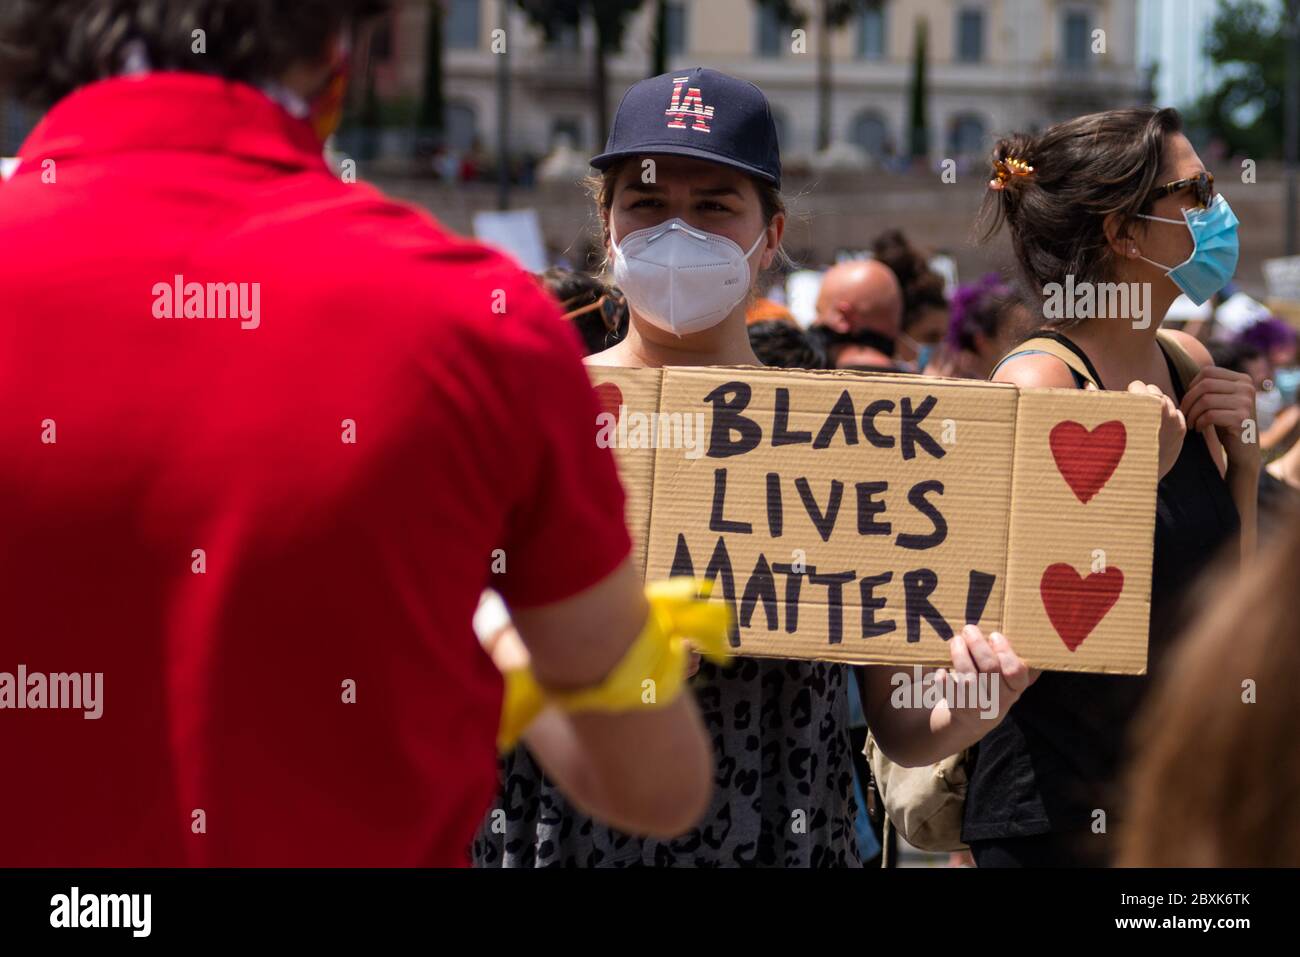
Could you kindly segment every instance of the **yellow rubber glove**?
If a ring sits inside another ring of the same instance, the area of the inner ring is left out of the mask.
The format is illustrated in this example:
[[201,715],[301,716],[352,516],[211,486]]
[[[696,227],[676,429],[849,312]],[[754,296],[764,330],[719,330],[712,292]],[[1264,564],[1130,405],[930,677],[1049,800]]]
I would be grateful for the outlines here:
[[505,672],[505,692],[497,746],[503,753],[514,746],[525,729],[549,703],[570,712],[589,711],[620,712],[667,706],[680,695],[686,681],[686,665],[692,646],[715,663],[724,664],[730,659],[728,635],[732,621],[729,606],[707,601],[713,581],[679,577],[649,584],[645,589],[649,610],[643,630],[605,680],[595,687],[566,692],[548,692],[538,683],[529,667]]

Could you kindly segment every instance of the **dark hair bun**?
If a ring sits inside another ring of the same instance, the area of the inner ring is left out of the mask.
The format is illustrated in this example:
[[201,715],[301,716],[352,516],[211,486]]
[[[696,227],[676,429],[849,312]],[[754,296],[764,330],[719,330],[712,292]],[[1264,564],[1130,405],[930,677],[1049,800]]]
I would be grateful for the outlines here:
[[872,241],[872,252],[876,259],[889,267],[895,274],[903,291],[904,305],[903,325],[906,329],[924,308],[946,308],[947,302],[944,293],[944,281],[942,277],[930,269],[927,256],[911,244],[899,229],[886,229]]

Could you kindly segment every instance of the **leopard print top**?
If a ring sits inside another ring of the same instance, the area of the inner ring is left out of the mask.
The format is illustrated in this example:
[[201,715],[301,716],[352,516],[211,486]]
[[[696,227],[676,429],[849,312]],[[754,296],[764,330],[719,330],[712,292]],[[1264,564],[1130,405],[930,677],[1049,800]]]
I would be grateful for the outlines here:
[[638,866],[721,867],[741,866],[792,867],[860,866],[854,828],[856,812],[847,702],[848,667],[831,663],[740,658],[724,670],[704,661],[692,684],[715,754],[715,798],[698,827],[671,841],[638,838],[614,830],[571,808],[523,746],[505,757],[501,764],[501,790],[471,846],[474,865],[482,867],[615,867]]

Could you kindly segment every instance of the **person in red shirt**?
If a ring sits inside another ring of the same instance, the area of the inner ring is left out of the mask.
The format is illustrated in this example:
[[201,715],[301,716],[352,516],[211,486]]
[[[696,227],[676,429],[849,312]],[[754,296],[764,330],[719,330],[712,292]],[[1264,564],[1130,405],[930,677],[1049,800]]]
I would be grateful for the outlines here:
[[[0,15],[0,57],[16,90],[56,103],[22,148],[19,169],[0,189],[0,766],[1,866],[466,865],[470,839],[493,795],[503,679],[477,644],[470,621],[485,586],[505,595],[542,688],[557,692],[600,685],[644,628],[648,605],[632,566],[615,463],[592,439],[597,408],[575,336],[531,278],[491,251],[448,234],[426,215],[329,173],[316,120],[336,110],[340,38],[361,0],[274,2],[51,0],[10,5]],[[594,812],[648,833],[675,834],[695,822],[709,800],[709,750],[688,694],[661,708],[618,714],[564,714],[550,771]],[[202,56],[191,51],[190,25],[215,9]]]

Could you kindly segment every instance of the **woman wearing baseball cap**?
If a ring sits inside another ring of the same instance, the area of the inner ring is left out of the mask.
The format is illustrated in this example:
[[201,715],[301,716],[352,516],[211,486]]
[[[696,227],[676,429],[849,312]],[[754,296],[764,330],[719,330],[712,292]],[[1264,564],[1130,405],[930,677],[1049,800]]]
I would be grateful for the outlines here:
[[[587,360],[592,364],[630,367],[761,365],[750,347],[745,310],[756,293],[760,273],[780,257],[786,214],[780,191],[781,167],[776,131],[767,99],[755,85],[709,69],[695,67],[641,81],[628,90],[615,116],[606,150],[591,161],[600,174],[591,182],[614,280],[631,308],[628,332],[621,342]],[[507,759],[503,783],[504,830],[491,815],[473,847],[476,864],[506,866],[832,866],[858,865],[847,697],[851,668],[835,663],[741,658],[725,668],[699,661],[692,683],[714,743],[716,795],[700,826],[673,840],[642,839],[615,831],[571,808],[522,747]],[[882,746],[906,763],[930,763],[964,748],[998,722],[953,711],[932,722],[928,711],[888,708],[893,669],[868,669],[868,711]],[[1001,635],[990,642],[974,631],[950,641],[955,670],[1001,672],[1003,714],[1031,678]],[[545,742],[524,737],[545,761]]]

